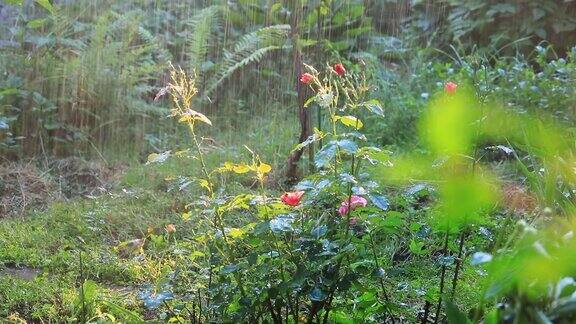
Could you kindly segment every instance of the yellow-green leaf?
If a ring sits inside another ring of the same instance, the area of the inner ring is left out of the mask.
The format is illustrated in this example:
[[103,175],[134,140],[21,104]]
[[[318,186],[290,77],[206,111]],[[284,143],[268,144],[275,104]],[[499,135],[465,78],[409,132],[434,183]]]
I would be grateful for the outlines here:
[[312,98],[307,99],[304,104],[305,109],[306,108],[310,106],[309,105],[315,100],[315,97],[310,97]]
[[178,121],[182,123],[190,122],[193,121],[193,117],[189,115],[184,115],[180,117]]
[[154,163],[162,163],[166,161],[171,155],[171,151],[167,151],[159,154],[157,153],[152,153],[148,156],[147,160],[147,164]]
[[49,0],[36,0],[36,4],[37,3],[52,14],[54,14],[55,10],[53,6]]
[[257,168],[257,172],[263,174],[270,172],[272,169],[273,168],[269,165],[265,163],[260,163]]
[[3,0],[3,2],[9,5],[16,5],[21,6],[23,2],[23,0]]
[[200,186],[210,191],[211,190],[210,185],[210,183],[205,179],[199,179],[198,181]]
[[200,121],[207,124],[211,126],[212,124],[210,120],[203,114],[196,111],[190,110],[188,110],[188,111],[180,116],[179,121],[179,122],[184,123],[186,123],[196,121]]
[[41,18],[43,19],[35,19],[28,22],[27,25],[29,28],[33,28],[33,29],[41,27],[47,22],[47,19],[45,18]]
[[195,112],[194,117],[195,119],[205,123],[211,126],[212,126],[212,124],[211,122],[205,115],[198,112]]
[[233,238],[240,238],[245,234],[244,231],[238,228],[231,228],[228,233],[229,236]]
[[356,128],[357,129],[359,129],[363,127],[363,125],[362,121],[357,118],[353,116],[336,116],[335,119],[341,122],[343,125]]
[[244,164],[238,164],[240,165],[235,165],[232,170],[234,172],[240,174],[246,173],[250,171],[250,167]]
[[191,259],[193,260],[199,257],[202,257],[206,255],[203,252],[199,251],[195,251],[191,253],[190,258]]

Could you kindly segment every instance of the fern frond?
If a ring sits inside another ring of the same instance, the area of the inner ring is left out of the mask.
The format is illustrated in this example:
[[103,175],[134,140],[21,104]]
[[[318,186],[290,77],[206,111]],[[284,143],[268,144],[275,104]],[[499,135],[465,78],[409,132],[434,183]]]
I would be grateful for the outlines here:
[[210,94],[214,91],[228,78],[237,71],[244,67],[253,63],[260,62],[265,55],[272,51],[284,48],[290,29],[290,25],[275,25],[273,26],[265,27],[243,36],[234,47],[233,51],[224,53],[224,60],[220,65],[218,71],[214,76],[210,84],[205,91],[206,95]]
[[215,5],[203,9],[194,16],[188,20],[187,24],[191,27],[192,32],[188,41],[188,57],[190,64],[190,69],[196,71],[198,77],[201,73],[201,66],[206,60],[208,54],[211,38],[219,25],[219,15],[220,7]]

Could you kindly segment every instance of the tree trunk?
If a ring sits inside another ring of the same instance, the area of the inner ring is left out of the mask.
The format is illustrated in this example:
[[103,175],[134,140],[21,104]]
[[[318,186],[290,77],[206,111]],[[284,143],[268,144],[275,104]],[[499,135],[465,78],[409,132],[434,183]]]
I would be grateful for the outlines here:
[[[297,100],[300,126],[301,130],[300,129],[299,143],[301,143],[309,137],[310,133],[310,111],[304,107],[304,105],[306,98],[306,89],[299,81],[299,77],[302,73],[302,55],[301,50],[298,44],[299,38],[299,20],[302,9],[300,5],[296,4],[293,13],[290,25],[291,25],[291,37],[293,45],[293,67],[296,90],[298,95]],[[293,181],[298,178],[297,173],[298,170],[297,165],[303,154],[304,150],[302,149],[293,152],[288,158],[286,175],[289,181]]]

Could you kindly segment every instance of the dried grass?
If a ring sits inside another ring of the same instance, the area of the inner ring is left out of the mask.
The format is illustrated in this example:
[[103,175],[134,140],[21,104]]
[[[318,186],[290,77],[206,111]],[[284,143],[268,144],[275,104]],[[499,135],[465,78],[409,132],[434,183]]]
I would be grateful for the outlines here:
[[12,163],[5,165],[0,165],[0,216],[12,214],[19,214],[31,208],[41,207],[46,205],[47,201],[58,196],[54,189],[54,187],[45,173],[40,172],[36,166],[30,163],[24,164],[19,164]]
[[89,162],[77,157],[70,157],[51,162],[47,170],[40,170],[34,162],[24,163],[11,163],[0,165],[0,217],[10,215],[20,215],[29,210],[45,208],[49,202],[77,197],[92,197],[97,196],[108,191],[113,180],[117,174],[115,170],[97,162]]

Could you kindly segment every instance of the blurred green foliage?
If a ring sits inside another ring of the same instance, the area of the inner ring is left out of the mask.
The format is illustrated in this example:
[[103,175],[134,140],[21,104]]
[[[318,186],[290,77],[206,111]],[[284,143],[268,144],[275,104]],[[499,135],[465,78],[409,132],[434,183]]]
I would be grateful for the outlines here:
[[[107,1],[4,1],[0,10],[0,151],[6,159],[55,155],[115,155],[124,160],[154,152],[151,165],[131,168],[109,196],[54,205],[29,220],[11,219],[0,223],[0,267],[38,267],[43,275],[28,282],[0,274],[0,316],[39,321],[117,320],[140,322],[143,315],[160,320],[270,321],[381,322],[388,320],[468,322],[575,322],[575,182],[576,62],[574,1],[483,1],[475,0],[409,1],[252,1]],[[296,126],[289,120],[296,110],[293,49],[302,50],[304,62],[323,66],[343,62],[348,72],[341,83],[329,66],[307,108],[314,112],[315,134],[297,147],[318,146],[319,150],[308,158],[316,169],[292,189],[306,192],[301,207],[291,209],[277,199],[285,185],[276,170],[285,161]],[[190,152],[182,130],[168,121],[168,102],[153,99],[167,81],[166,70],[169,60],[195,74],[200,94],[192,106],[210,117],[215,126],[199,137],[198,154]],[[365,199],[365,205],[343,215],[338,211],[352,195]],[[206,193],[194,186],[214,180],[216,190]],[[443,92],[447,80],[459,85],[454,93]],[[123,296],[114,285],[127,285],[134,290]],[[253,162],[221,164],[224,160],[243,160],[247,156]],[[213,173],[197,163],[199,155]],[[351,75],[367,77],[356,84]],[[86,250],[84,264],[76,257]]]

